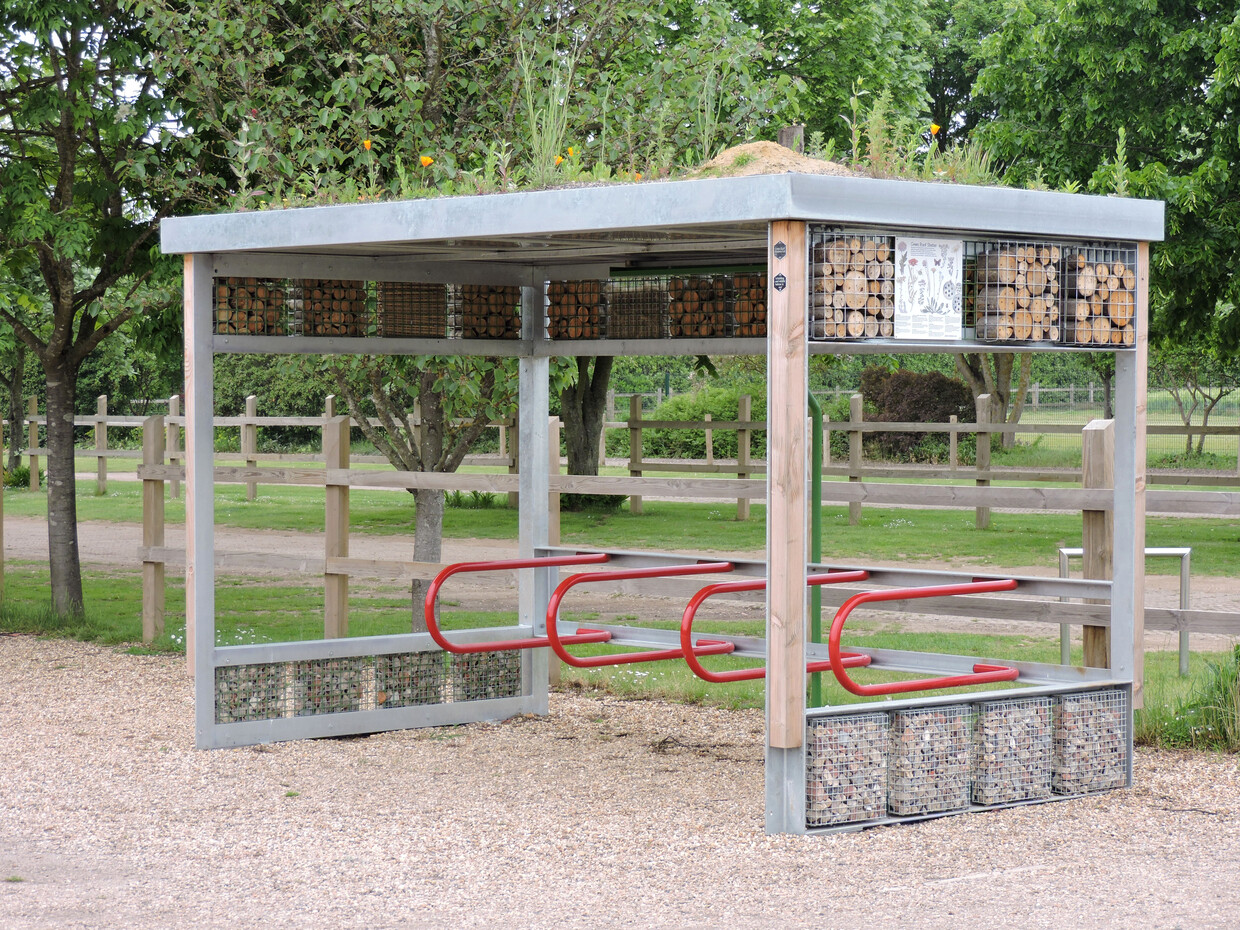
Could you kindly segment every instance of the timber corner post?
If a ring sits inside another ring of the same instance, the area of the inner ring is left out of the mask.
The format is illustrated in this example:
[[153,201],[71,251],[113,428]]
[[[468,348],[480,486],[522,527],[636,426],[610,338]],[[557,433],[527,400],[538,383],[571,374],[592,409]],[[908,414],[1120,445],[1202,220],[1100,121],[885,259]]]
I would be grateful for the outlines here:
[[807,612],[806,562],[808,555],[806,492],[808,477],[806,425],[808,414],[808,350],[806,329],[808,293],[808,242],[805,222],[773,221],[768,229],[768,321],[767,623],[768,673],[766,680],[767,745],[766,750],[766,828],[769,833],[805,833],[805,643]]

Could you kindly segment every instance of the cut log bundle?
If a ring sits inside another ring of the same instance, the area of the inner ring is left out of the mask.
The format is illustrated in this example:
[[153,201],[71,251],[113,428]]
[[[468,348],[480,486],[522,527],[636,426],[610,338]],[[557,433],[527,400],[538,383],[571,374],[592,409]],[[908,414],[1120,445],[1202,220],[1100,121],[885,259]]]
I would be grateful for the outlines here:
[[1068,295],[1065,323],[1066,342],[1081,345],[1132,346],[1136,335],[1134,326],[1136,277],[1134,256],[1124,253],[1121,259],[1109,253],[1082,250],[1073,252],[1068,256],[1065,283]]
[[1062,277],[1063,253],[1061,246],[1047,243],[1006,244],[980,253],[967,271],[973,295],[974,331],[977,339],[993,342],[1031,342],[1058,341],[1061,333],[1064,294]]
[[668,283],[668,298],[669,330],[672,338],[712,337],[724,337],[732,335],[732,323],[729,312],[731,275],[696,275],[687,277],[672,277]]
[[888,338],[894,334],[894,312],[895,272],[891,237],[853,235],[830,238],[816,242],[812,251],[810,317],[810,339],[830,339]]
[[521,290],[520,286],[500,285],[475,285],[467,284],[460,287],[461,332],[463,338],[514,339],[520,336],[520,316]]
[[256,278],[215,278],[215,333],[227,334],[279,335],[285,333],[285,290],[282,282]]
[[304,335],[325,336],[361,336],[366,334],[368,315],[366,305],[366,285],[364,281],[307,279],[300,281],[303,328]]
[[733,275],[735,334],[739,337],[764,337],[767,333],[767,276],[763,273]]
[[447,288],[444,284],[392,282],[377,282],[377,297],[378,335],[386,337],[445,338],[447,326]]
[[553,339],[602,339],[605,315],[603,306],[605,283],[597,280],[579,281],[551,281],[548,285],[548,336]]

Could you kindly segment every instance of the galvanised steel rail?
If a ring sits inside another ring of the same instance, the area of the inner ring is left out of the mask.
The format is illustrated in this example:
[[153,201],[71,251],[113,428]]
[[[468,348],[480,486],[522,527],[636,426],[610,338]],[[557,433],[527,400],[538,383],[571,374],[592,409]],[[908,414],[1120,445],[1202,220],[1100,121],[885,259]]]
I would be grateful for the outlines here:
[[839,682],[849,692],[861,696],[875,696],[959,687],[992,682],[1016,680],[1019,676],[1018,669],[980,663],[973,665],[973,673],[890,683],[860,684],[852,680],[846,672],[840,642],[844,625],[852,610],[867,602],[973,594],[1016,589],[1018,582],[1013,579],[1005,579],[906,589],[861,592],[845,601],[836,612],[829,634],[828,649],[832,671]]
[[[729,581],[708,585],[697,592],[686,607],[682,617],[680,631],[681,647],[688,667],[700,678],[711,683],[724,683],[765,678],[766,673],[765,667],[717,672],[710,671],[702,665],[693,651],[692,628],[697,611],[706,600],[715,595],[732,592],[747,592],[764,590],[767,583],[765,579]],[[807,579],[807,584],[811,586],[867,580],[870,572],[864,570],[831,572],[811,575]],[[870,664],[870,656],[856,653],[841,653],[841,662],[848,667],[860,667]],[[807,673],[823,672],[832,670],[831,660],[807,662]]]

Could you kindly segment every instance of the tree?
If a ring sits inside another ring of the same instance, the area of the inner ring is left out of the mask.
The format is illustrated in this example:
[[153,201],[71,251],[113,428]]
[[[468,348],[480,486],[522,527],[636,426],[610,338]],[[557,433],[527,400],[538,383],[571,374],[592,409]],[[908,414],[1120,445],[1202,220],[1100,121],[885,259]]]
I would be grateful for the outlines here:
[[[955,355],[956,369],[963,380],[969,385],[975,399],[989,394],[990,423],[1015,424],[1019,422],[1030,384],[1032,367],[1032,353],[996,353],[992,354],[962,353]],[[1003,448],[1013,448],[1016,434],[1004,432],[1001,441]],[[1013,390],[1014,367],[1017,383]]]
[[48,514],[52,608],[59,613],[81,612],[83,604],[76,522],[73,429],[78,374],[85,358],[106,338],[144,310],[151,295],[138,287],[156,272],[155,233],[159,219],[176,208],[180,194],[195,178],[185,140],[161,130],[168,114],[153,76],[143,65],[147,47],[141,24],[119,0],[11,0],[0,12],[0,250],[0,260],[7,271],[36,262],[47,312],[35,320],[0,305],[0,315],[40,364],[47,388]]
[[975,84],[984,62],[982,54],[983,40],[997,29],[1003,18],[1006,6],[1004,2],[979,2],[975,0],[930,0],[928,14],[931,35],[935,38],[928,44],[930,65],[926,80],[931,121],[940,127],[938,139],[940,146],[947,147],[966,141],[977,126],[993,115],[992,106],[986,98],[976,93]]
[[1180,338],[1208,326],[1215,315],[1224,323],[1220,335],[1229,348],[1240,344],[1240,315],[1221,311],[1240,305],[1240,277],[1231,273],[1240,258],[1240,139],[1236,131],[1236,114],[1240,109],[1240,5],[1233,0],[1207,0],[1195,3],[1115,3],[1108,0],[1012,0],[1002,26],[984,44],[985,65],[976,86],[995,105],[996,118],[981,128],[981,134],[1017,182],[1036,178],[1052,186],[1075,185],[1102,192],[1161,198],[1167,202],[1167,242],[1154,244],[1151,259],[1151,306],[1155,313],[1152,330]]
[[[1155,344],[1151,353],[1150,369],[1153,381],[1171,394],[1182,422],[1186,428],[1191,427],[1195,417],[1200,414],[1202,431],[1199,435],[1195,451],[1199,455],[1203,454],[1209,418],[1221,400],[1240,388],[1240,357],[1223,350],[1217,341],[1206,334],[1185,343],[1164,339]],[[1194,453],[1192,433],[1185,433],[1185,455]]]
[[[568,473],[575,475],[598,475],[600,463],[599,459],[600,437],[606,412],[607,393],[614,360],[611,356],[595,357],[578,357],[574,360],[575,376],[560,393],[560,414],[564,423]],[[564,495],[562,502],[567,510],[599,506],[609,509],[620,505],[622,498],[609,495]]]

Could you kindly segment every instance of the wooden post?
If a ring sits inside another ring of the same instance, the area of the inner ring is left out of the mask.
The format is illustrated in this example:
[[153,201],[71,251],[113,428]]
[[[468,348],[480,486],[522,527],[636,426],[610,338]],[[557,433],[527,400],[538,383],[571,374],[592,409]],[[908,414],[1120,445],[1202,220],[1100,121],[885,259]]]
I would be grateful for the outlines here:
[[[560,445],[561,421],[558,417],[548,417],[548,436],[549,476],[556,476],[560,475]],[[560,492],[551,489],[548,494],[548,545],[555,546],[560,544]],[[552,666],[558,666],[557,662]]]
[[[807,283],[807,229],[803,222],[777,221],[770,223],[768,266],[770,270],[768,376],[768,597],[768,665],[767,688],[768,745],[775,749],[799,749],[803,744],[805,696],[805,636],[807,605],[806,569],[807,547],[807,453],[808,379],[806,329]],[[803,788],[801,798],[782,798],[786,816],[804,807]],[[772,785],[768,776],[768,817]],[[803,755],[796,760],[803,766]]]
[[[181,426],[173,421],[173,418],[179,417],[181,412],[181,395],[172,395],[168,401],[168,420],[166,428],[166,458],[169,465],[176,466],[183,464],[180,454],[181,444]],[[176,499],[180,498],[180,481],[174,478],[169,482],[171,498]]]
[[[510,454],[508,468],[509,475],[520,475],[520,450],[521,442],[510,442]],[[507,506],[512,509],[519,509],[519,491],[509,491],[507,499]]]
[[[737,473],[739,479],[746,479],[750,477],[752,429],[745,425],[737,430]],[[750,395],[744,394],[738,397],[738,419],[742,424],[750,424],[752,417],[752,399]],[[736,520],[745,522],[750,516],[750,499],[746,497],[737,498],[737,509]]]
[[777,140],[779,145],[799,153],[804,153],[804,139],[805,125],[792,125],[778,129]]
[[107,413],[107,394],[97,397],[94,433],[96,454],[96,496],[104,496],[107,492],[107,460],[106,455],[108,439],[108,430],[106,421]]
[[[976,435],[976,469],[978,473],[988,472],[990,467],[990,453],[991,449],[990,434],[986,429],[990,421],[990,394],[982,394],[976,398],[976,418],[978,429]],[[975,525],[977,529],[989,529],[991,512],[989,507],[977,506],[975,517]],[[976,481],[976,487],[986,487],[990,485],[990,479],[978,477]]]
[[[863,419],[863,399],[861,394],[854,393],[850,398],[850,413],[851,427],[849,433],[849,483],[861,483],[862,457],[862,432],[859,427]],[[849,525],[858,525],[861,519],[862,509],[860,501],[849,501]]]
[[337,397],[333,394],[325,396],[324,409],[324,419],[329,420],[337,417]]
[[[38,403],[36,397],[30,397],[27,404],[28,422],[28,448],[33,450],[39,447],[38,425],[34,422],[34,418],[38,416]],[[31,452],[28,456],[29,468],[29,477],[28,486],[30,491],[38,491],[40,486],[38,474],[39,470],[39,456]]]
[[[326,560],[349,557],[349,487],[347,475],[331,475],[334,470],[345,471],[349,468],[350,446],[350,421],[348,417],[333,417],[325,423],[323,434],[323,454],[327,471],[325,502],[325,556]],[[325,572],[325,605],[324,638],[341,638],[348,635],[348,575],[344,573]]]
[[[629,432],[629,477],[640,477],[642,473],[642,431],[641,424],[642,412],[640,395],[630,395],[628,428]],[[630,495],[629,502],[630,514],[639,514],[643,513],[642,495]]]
[[954,472],[958,469],[958,434],[955,429],[958,423],[958,416],[954,415],[949,417],[949,422],[953,428],[949,435],[949,469]]
[[[1113,420],[1095,420],[1087,424],[1082,433],[1083,486],[1087,488],[1114,488],[1115,425]],[[1107,580],[1112,578],[1114,545],[1112,514],[1108,511],[1083,511],[1083,577]],[[1110,628],[1086,625],[1083,629],[1084,665],[1088,667],[1110,668]]]
[[831,465],[831,439],[830,418],[829,414],[824,411],[823,416],[823,467]]
[[714,464],[713,437],[713,431],[710,425],[713,416],[709,413],[704,413],[704,420],[707,425],[704,430],[705,436],[705,447],[706,463],[709,467]]
[[[142,572],[142,642],[150,643],[163,634],[165,626],[165,564],[162,559],[144,558]],[[165,482],[161,479],[143,477],[142,483],[142,529],[144,549],[162,548],[165,544]],[[143,449],[143,466],[160,466],[164,463],[165,443],[165,420],[160,415],[144,419],[142,435]]]
[[[245,458],[246,469],[257,469],[257,424],[253,421],[257,418],[256,395],[248,395],[245,400],[245,417],[247,421],[241,428],[241,450]],[[255,501],[257,494],[257,480],[247,480],[246,485],[246,501]]]

